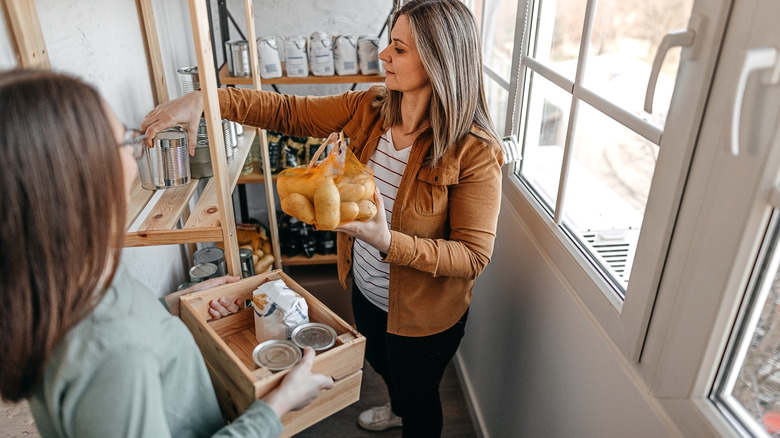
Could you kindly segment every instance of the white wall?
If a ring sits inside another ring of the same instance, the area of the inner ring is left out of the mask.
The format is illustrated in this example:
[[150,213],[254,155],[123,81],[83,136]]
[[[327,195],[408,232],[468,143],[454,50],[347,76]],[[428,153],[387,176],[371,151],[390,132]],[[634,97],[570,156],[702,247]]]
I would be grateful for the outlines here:
[[519,214],[504,196],[493,260],[477,282],[465,336],[458,354],[458,363],[476,410],[480,413],[487,437],[666,437],[668,433],[647,402],[642,391],[631,381],[622,361],[585,316]]

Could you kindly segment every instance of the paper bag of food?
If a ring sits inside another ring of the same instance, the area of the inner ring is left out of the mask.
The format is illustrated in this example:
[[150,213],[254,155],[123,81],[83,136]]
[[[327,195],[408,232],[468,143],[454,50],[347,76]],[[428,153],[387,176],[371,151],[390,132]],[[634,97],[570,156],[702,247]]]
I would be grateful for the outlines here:
[[[373,218],[377,211],[374,199],[375,184],[372,170],[358,160],[337,133],[332,133],[320,147],[312,158],[308,166],[300,166],[284,170],[278,175],[277,185],[282,211],[306,223],[314,225],[318,230],[332,230],[342,224],[356,220],[367,221]],[[323,150],[332,145],[332,149],[328,156],[320,162],[316,161]]]
[[268,281],[260,286],[253,292],[253,298],[255,329],[256,338],[258,342],[274,339],[287,340],[294,328],[301,324],[309,322],[308,311],[308,306],[304,298],[288,287],[283,280]]

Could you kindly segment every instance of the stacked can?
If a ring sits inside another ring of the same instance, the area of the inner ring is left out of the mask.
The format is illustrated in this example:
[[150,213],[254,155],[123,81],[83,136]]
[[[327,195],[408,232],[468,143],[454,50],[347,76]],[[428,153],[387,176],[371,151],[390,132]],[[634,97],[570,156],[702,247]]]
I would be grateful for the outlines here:
[[227,159],[227,163],[232,163],[234,158],[234,148],[237,147],[237,138],[234,127],[232,128],[233,123],[226,119],[222,119],[222,127],[224,139],[226,155]]
[[194,155],[190,160],[191,174],[192,178],[207,178],[213,176],[213,170],[212,166],[207,132],[205,119],[201,118],[197,133],[197,141]]
[[215,247],[208,247],[196,251],[193,255],[193,260],[195,265],[204,264],[214,264],[217,268],[217,276],[222,276],[227,275],[227,267],[224,252],[221,248]]

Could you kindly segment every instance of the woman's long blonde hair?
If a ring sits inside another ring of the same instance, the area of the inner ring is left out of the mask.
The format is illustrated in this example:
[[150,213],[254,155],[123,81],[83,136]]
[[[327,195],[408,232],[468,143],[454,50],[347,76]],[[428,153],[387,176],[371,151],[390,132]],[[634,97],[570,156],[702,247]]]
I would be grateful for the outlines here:
[[102,100],[95,89],[77,79],[47,71],[13,70],[0,74],[0,185],[0,285],[0,363],[0,397],[13,402],[29,397],[42,377],[45,366],[57,345],[68,331],[92,311],[111,279],[119,259],[121,229],[124,225],[126,202],[119,152]]
[[[484,90],[482,59],[479,35],[474,16],[460,0],[412,0],[401,7],[394,15],[392,22],[394,26],[399,16],[406,16],[424,67],[430,79],[432,94],[429,113],[430,129],[433,139],[433,147],[425,162],[431,166],[435,166],[448,149],[465,137],[475,125],[495,141],[499,141],[489,113]],[[388,129],[401,121],[401,92],[389,89],[382,102],[383,125]]]

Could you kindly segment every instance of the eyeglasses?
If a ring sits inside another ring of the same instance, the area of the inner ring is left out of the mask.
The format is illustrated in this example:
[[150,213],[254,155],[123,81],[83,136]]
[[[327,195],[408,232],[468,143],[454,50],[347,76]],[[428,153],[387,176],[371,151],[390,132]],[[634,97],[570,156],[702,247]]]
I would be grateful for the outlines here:
[[143,157],[146,147],[144,141],[148,135],[142,134],[140,130],[136,129],[131,129],[125,128],[124,140],[117,145],[120,147],[127,147],[132,148],[132,152],[135,159],[139,159]]

